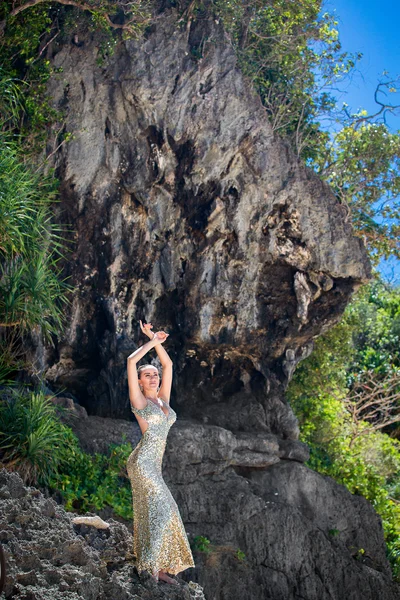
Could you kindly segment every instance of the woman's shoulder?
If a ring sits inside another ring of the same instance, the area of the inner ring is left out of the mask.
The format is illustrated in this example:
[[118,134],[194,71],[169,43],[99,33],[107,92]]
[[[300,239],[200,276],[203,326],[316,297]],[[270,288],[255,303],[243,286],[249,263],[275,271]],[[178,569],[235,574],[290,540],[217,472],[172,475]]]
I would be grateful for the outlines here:
[[165,403],[165,404],[169,405],[170,403],[169,398],[168,400],[163,396],[159,396],[157,397]]
[[132,401],[130,401],[131,408],[134,413],[136,412],[140,413],[140,412],[144,411],[149,408],[149,401],[146,397],[145,399],[145,404],[143,407],[139,408],[133,405]]

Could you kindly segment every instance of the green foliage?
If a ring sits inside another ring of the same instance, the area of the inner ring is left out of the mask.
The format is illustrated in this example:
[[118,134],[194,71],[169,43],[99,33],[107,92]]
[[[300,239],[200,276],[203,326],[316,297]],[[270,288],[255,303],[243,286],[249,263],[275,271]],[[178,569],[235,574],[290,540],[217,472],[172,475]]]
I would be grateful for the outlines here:
[[86,512],[99,510],[107,506],[111,506],[116,514],[128,520],[132,520],[132,502],[131,487],[126,472],[126,461],[132,450],[132,444],[110,445],[108,456],[97,453],[93,456],[85,453],[81,450],[78,439],[70,428],[60,422],[59,413],[67,410],[53,404],[43,393],[28,393],[21,389],[6,389],[0,403],[0,451],[1,463],[10,470],[17,470],[26,484],[46,486],[50,491],[60,493],[65,503],[65,510]]
[[[63,257],[63,228],[53,223],[51,204],[57,201],[57,184],[52,171],[44,176],[43,165],[35,164],[33,158],[43,151],[49,125],[57,120],[62,121],[62,114],[53,110],[46,95],[46,83],[54,71],[45,56],[45,48],[52,38],[72,33],[76,25],[96,31],[104,26],[107,14],[116,14],[118,7],[113,3],[103,3],[92,13],[92,22],[78,9],[79,19],[73,14],[75,9],[55,7],[54,3],[47,3],[25,10],[12,19],[10,13],[16,3],[6,2],[0,5],[0,21],[6,19],[5,34],[0,37],[0,202],[0,324],[4,329],[0,350],[0,378],[3,383],[13,384],[9,376],[14,370],[26,367],[23,350],[23,335],[37,331],[51,344],[53,335],[61,332],[65,323],[66,292],[71,289],[62,278],[58,263]],[[12,396],[1,404],[1,427],[0,450],[3,463],[10,469],[17,468],[27,483],[58,487],[69,509],[97,510],[108,504],[121,516],[129,519],[132,515],[131,489],[123,472],[124,461],[133,448],[128,444],[112,448],[110,457],[99,455],[93,457],[82,452],[74,434],[57,420],[52,403],[46,402],[42,395],[18,393],[16,397]],[[117,38],[107,25],[106,31],[98,33],[100,57],[104,60],[111,54]],[[146,23],[144,3],[130,8],[143,18],[123,32],[124,39],[143,29]],[[57,143],[67,142],[72,133],[58,135]]]
[[212,550],[210,546],[211,543],[209,539],[203,536],[199,535],[200,536],[195,536],[192,541],[192,546],[194,550],[196,550],[209,554]]
[[[394,289],[379,280],[361,289],[356,303],[352,303],[347,309],[347,314],[357,324],[357,328],[353,331],[353,342],[354,352],[351,363],[351,371],[357,372],[371,369],[383,375],[400,368],[400,293],[398,289]],[[355,379],[351,376],[350,383]]]
[[389,550],[388,557],[392,565],[394,578],[396,581],[400,581],[400,539],[391,545]]
[[[330,476],[348,488],[350,492],[366,497],[382,517],[389,557],[395,574],[400,575],[400,566],[398,549],[400,541],[400,490],[397,484],[400,473],[400,442],[382,431],[372,429],[366,434],[362,434],[366,423],[361,421],[355,424],[346,406],[345,400],[353,383],[362,372],[373,367],[384,375],[399,363],[400,349],[398,342],[400,289],[391,289],[378,281],[363,288],[347,308],[341,322],[317,340],[312,355],[300,364],[288,388],[288,396],[299,421],[302,440],[310,446],[309,466],[322,474]],[[358,435],[354,435],[355,426],[361,430]]]
[[3,396],[0,406],[0,453],[2,463],[10,470],[17,470],[26,484],[48,483],[50,477],[62,460],[63,455],[68,451],[68,439],[69,431],[57,418],[55,405],[42,393],[26,393],[21,389],[15,389],[9,388]]
[[127,520],[132,520],[132,496],[130,483],[126,474],[126,461],[133,449],[130,443],[118,445],[110,445],[110,456],[97,453],[90,455],[81,450],[76,437],[71,433],[70,446],[68,451],[64,456],[59,468],[49,482],[49,488],[60,493],[64,501],[66,510],[84,512],[100,510],[106,506],[112,507],[115,513]]
[[354,556],[356,559],[362,561],[363,558],[365,554],[365,549],[363,548],[359,548],[356,552]]
[[328,533],[330,536],[335,537],[338,535],[339,535],[340,532],[341,531],[335,528],[333,528],[329,530]]
[[20,114],[23,109],[23,95],[22,90],[24,82],[20,81],[18,82],[7,74],[1,66],[0,69],[0,131],[4,133],[6,130],[17,128]]
[[344,123],[342,129],[332,135],[332,140],[326,147],[326,151],[317,155],[309,163],[331,186],[342,204],[348,205],[353,225],[362,236],[367,246],[373,250],[369,255],[376,265],[381,257],[388,258],[392,253],[400,257],[399,237],[400,231],[399,221],[400,211],[398,200],[400,192],[400,137],[398,133],[391,133],[385,123],[358,122],[356,114],[349,124]]
[[[52,175],[45,176],[24,158],[18,144],[3,132],[0,136],[0,326],[4,328],[1,346],[0,377],[4,378],[15,369],[21,367],[24,354],[23,337],[26,333],[38,332],[46,340],[52,344],[52,335],[61,331],[65,322],[65,314],[64,307],[68,302],[66,294],[70,287],[63,278],[58,263],[63,257],[61,227],[53,223],[51,213],[51,204],[56,201],[57,185]],[[10,113],[5,110],[1,113],[10,119]]]
[[[6,119],[7,128],[18,134],[20,143],[23,143],[25,154],[33,154],[41,151],[46,141],[47,135],[46,127],[58,117],[58,113],[52,108],[46,95],[46,83],[53,72],[49,60],[42,58],[40,54],[40,46],[44,36],[50,33],[51,19],[48,14],[48,6],[40,5],[31,8],[27,13],[21,13],[18,17],[9,21],[4,35],[0,37],[0,61],[1,67],[0,78],[4,81],[12,82],[12,93],[8,99],[3,96],[1,101],[0,116],[4,107],[4,100],[7,100],[6,105],[14,104],[13,119]],[[11,9],[11,2],[3,2],[0,8],[0,20],[5,19]],[[4,131],[4,117],[2,121]]]
[[237,549],[236,556],[238,559],[238,560],[242,561],[245,560],[246,556],[244,552],[239,549]]
[[0,68],[0,89],[4,92],[0,99],[0,325],[4,330],[1,342],[0,381],[4,381],[12,371],[23,367],[23,336],[37,331],[46,341],[52,343],[52,335],[60,332],[65,322],[64,305],[68,303],[66,293],[70,288],[62,278],[58,263],[64,257],[62,251],[64,238],[60,234],[64,229],[53,222],[51,211],[52,202],[57,202],[57,183],[51,170],[47,176],[41,172],[42,165],[38,166],[25,155],[25,138],[20,134],[13,132],[20,124],[26,102],[21,91],[24,83],[8,76],[4,70]]

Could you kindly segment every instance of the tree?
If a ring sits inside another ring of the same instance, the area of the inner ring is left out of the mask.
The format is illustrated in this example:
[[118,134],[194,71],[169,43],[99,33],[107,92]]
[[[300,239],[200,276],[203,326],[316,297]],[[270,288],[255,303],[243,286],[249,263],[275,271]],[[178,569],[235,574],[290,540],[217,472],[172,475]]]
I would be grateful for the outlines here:
[[395,371],[383,377],[371,371],[367,371],[360,373],[357,381],[343,401],[345,408],[351,416],[351,425],[352,431],[349,445],[352,447],[357,437],[387,428],[395,423],[400,422],[400,371]]
[[341,203],[348,207],[349,217],[358,234],[362,236],[366,245],[370,250],[370,257],[376,265],[381,257],[388,258],[391,254],[400,257],[400,205],[399,201],[400,187],[400,137],[398,133],[391,133],[386,124],[370,122],[364,118],[359,119],[360,113],[358,113],[336,133],[332,135],[331,141],[326,144],[326,151],[308,162],[318,174],[330,184]]
[[214,8],[230,34],[242,69],[259,93],[274,131],[288,140],[297,155],[331,185],[339,201],[346,207],[347,217],[353,225],[357,235],[363,238],[372,260],[376,265],[381,257],[400,256],[399,198],[400,188],[400,138],[398,133],[390,132],[386,122],[387,113],[398,114],[399,103],[389,101],[390,96],[395,97],[399,79],[391,79],[386,72],[376,86],[375,96],[377,110],[369,114],[364,110],[353,114],[347,105],[339,106],[335,94],[341,84],[354,70],[361,53],[350,54],[342,50],[336,19],[322,8],[321,0],[301,0],[297,2],[278,0],[270,3],[260,0],[214,0]]
[[287,390],[289,400],[299,420],[301,439],[310,446],[309,466],[345,485],[353,494],[361,494],[371,502],[382,518],[394,575],[400,580],[400,488],[397,483],[400,475],[400,441],[394,437],[399,433],[394,427],[399,417],[399,369],[400,347],[398,343],[399,323],[400,289],[390,287],[380,281],[376,281],[361,289],[347,308],[340,322],[328,332],[316,340],[313,353],[299,365]]

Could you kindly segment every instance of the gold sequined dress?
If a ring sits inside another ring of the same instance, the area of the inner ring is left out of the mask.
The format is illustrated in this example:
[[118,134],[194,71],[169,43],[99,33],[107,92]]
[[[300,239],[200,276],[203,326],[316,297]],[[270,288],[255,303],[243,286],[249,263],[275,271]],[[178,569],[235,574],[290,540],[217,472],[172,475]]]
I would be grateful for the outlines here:
[[127,471],[132,485],[133,513],[133,552],[137,560],[137,569],[139,573],[146,570],[156,576],[159,570],[172,574],[176,574],[185,569],[195,566],[191,550],[178,507],[162,476],[162,461],[169,429],[176,420],[176,413],[167,403],[163,403],[168,409],[168,415],[151,400],[147,398],[147,405],[140,410],[131,405],[132,411],[147,421],[148,427],[127,461]]

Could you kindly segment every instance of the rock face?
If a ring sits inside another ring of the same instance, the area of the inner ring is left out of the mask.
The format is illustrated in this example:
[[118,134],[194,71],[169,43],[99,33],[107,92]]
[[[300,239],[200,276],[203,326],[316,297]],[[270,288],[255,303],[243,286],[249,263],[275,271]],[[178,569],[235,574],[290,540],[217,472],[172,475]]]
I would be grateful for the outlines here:
[[[353,291],[371,276],[370,266],[361,240],[354,236],[345,211],[330,189],[296,159],[286,144],[272,133],[262,103],[238,69],[232,46],[220,23],[208,15],[181,23],[167,1],[143,40],[120,42],[113,56],[99,66],[96,38],[84,31],[79,32],[80,46],[54,41],[46,49],[53,66],[61,71],[49,81],[49,95],[65,115],[64,130],[75,137],[52,155],[61,183],[61,203],[55,207],[56,219],[72,226],[71,249],[65,268],[76,288],[68,328],[54,350],[38,348],[36,359],[51,386],[65,388],[90,414],[75,426],[87,450],[98,451],[105,440],[116,441],[122,419],[133,419],[129,406],[125,358],[143,341],[137,321],[143,319],[171,333],[166,347],[174,362],[173,405],[179,420],[171,431],[165,459],[165,476],[176,497],[189,535],[205,535],[213,544],[213,553],[199,556],[192,577],[203,583],[207,600],[255,600],[267,598],[274,600],[394,600],[399,591],[389,576],[380,521],[368,503],[302,465],[309,453],[298,440],[298,423],[283,393],[299,361],[311,353],[314,339],[338,320]],[[48,149],[57,147],[56,137]]]
[[[206,600],[218,600],[222,598],[286,600],[298,600],[399,599],[400,588],[392,582],[386,559],[380,521],[365,498],[352,496],[345,488],[293,461],[286,461],[275,464],[264,470],[253,470],[245,477],[232,470],[226,472],[223,480],[217,475],[206,480],[185,482],[185,497],[195,498],[193,509],[188,515],[188,522],[194,518],[206,536],[211,536],[221,546],[195,566],[198,581],[203,582]],[[238,548],[245,554],[242,561],[237,558]]]
[[132,536],[124,525],[109,518],[108,530],[73,523],[74,513],[67,513],[50,498],[45,498],[40,491],[32,487],[25,487],[19,475],[2,469],[0,473],[0,536],[6,560],[6,580],[2,598],[32,600],[135,600],[144,599],[205,600],[201,587],[194,582],[186,583],[178,577],[180,585],[174,586],[155,582],[148,576],[138,577],[132,555]]
[[126,358],[144,340],[137,322],[142,318],[171,333],[167,344],[175,363],[174,403],[181,415],[244,431],[263,431],[294,439],[298,436],[297,423],[282,393],[298,362],[312,351],[312,340],[339,318],[352,292],[371,275],[362,239],[355,237],[342,206],[327,186],[297,161],[285,143],[273,135],[260,100],[237,68],[234,52],[221,24],[209,17],[179,25],[173,9],[159,14],[145,40],[122,42],[103,66],[97,66],[98,50],[96,40],[82,32],[80,47],[70,44],[48,47],[53,67],[63,70],[52,78],[48,89],[56,107],[65,111],[65,131],[75,136],[53,156],[62,185],[58,217],[74,229],[67,271],[78,290],[73,299],[70,325],[53,356],[49,351],[44,366],[48,380],[67,387],[93,415],[128,418]]

